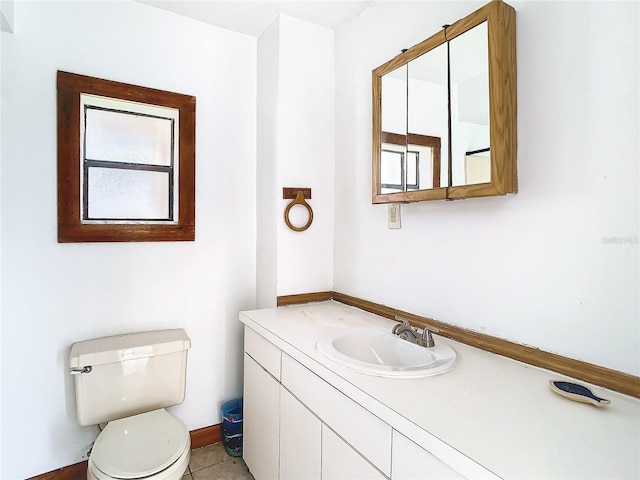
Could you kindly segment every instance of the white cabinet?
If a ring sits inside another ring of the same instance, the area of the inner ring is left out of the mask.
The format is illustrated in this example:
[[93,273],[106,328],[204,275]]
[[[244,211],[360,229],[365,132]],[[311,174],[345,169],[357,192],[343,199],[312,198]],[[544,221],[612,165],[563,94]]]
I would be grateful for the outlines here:
[[282,357],[281,378],[282,384],[289,390],[327,425],[351,445],[386,475],[390,476],[391,466],[391,439],[392,431],[391,427],[292,358],[283,352]]
[[288,391],[284,387],[280,388],[280,480],[316,480],[321,478],[321,432],[322,424],[320,420]]
[[243,458],[249,469],[257,480],[272,480],[278,478],[279,434],[280,384],[245,352],[244,359],[244,388],[243,411]]
[[[464,477],[441,460],[414,442],[395,430],[388,424],[247,326],[245,330],[244,415],[244,435],[243,458],[256,480],[358,480],[460,479]],[[436,441],[435,448],[453,449],[432,437],[430,441]],[[456,456],[454,463],[459,464]]]
[[[322,480],[384,480],[387,478],[362,456],[357,452],[326,425],[322,424]],[[370,443],[376,443],[373,439]]]
[[464,477],[456,471],[426,450],[396,431],[393,431],[393,438],[392,461],[392,471],[391,480],[397,480],[463,479]]

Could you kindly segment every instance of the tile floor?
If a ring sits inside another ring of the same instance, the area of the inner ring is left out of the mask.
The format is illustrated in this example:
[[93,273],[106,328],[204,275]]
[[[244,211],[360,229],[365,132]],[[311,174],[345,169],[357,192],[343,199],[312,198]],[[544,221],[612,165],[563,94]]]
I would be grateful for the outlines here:
[[226,452],[222,443],[217,443],[192,451],[188,469],[182,480],[254,480],[242,458],[231,457]]

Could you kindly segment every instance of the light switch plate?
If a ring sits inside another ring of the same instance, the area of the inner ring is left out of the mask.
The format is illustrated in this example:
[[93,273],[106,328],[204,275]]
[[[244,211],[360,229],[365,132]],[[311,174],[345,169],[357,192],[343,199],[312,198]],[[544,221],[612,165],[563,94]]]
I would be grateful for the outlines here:
[[401,213],[400,204],[396,203],[388,204],[388,229],[401,229]]

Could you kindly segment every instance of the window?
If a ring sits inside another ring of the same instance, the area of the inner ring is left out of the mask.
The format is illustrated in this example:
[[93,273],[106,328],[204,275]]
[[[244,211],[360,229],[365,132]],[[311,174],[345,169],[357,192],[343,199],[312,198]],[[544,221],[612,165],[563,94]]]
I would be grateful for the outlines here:
[[410,133],[407,136],[388,132],[382,132],[380,163],[380,185],[382,194],[408,191],[439,187],[441,171],[440,166],[440,156],[441,142],[439,137]]
[[195,240],[195,97],[119,83],[58,71],[58,242],[150,241]]

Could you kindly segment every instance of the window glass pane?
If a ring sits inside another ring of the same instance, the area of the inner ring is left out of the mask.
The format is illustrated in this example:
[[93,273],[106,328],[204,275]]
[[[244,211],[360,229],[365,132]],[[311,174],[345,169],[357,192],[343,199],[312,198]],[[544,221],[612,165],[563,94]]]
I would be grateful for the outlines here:
[[169,173],[152,171],[109,168],[91,167],[88,174],[88,219],[121,219],[170,220],[169,197]]
[[419,185],[418,184],[418,174],[419,156],[419,152],[415,151],[407,151],[407,177],[406,181],[407,185],[407,188],[412,188],[417,189]]
[[398,188],[402,188],[402,165],[404,153],[392,151],[384,150],[381,153],[381,184],[387,186],[397,186]]
[[170,166],[171,162],[172,132],[172,121],[168,119],[98,109],[88,107],[86,111],[86,140],[85,155],[86,159]]

